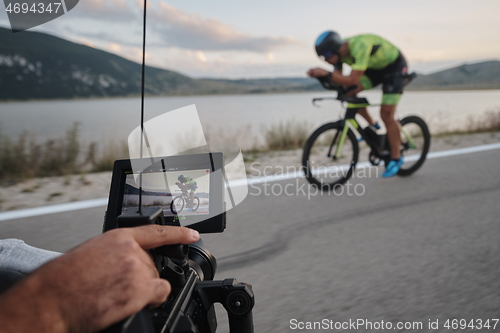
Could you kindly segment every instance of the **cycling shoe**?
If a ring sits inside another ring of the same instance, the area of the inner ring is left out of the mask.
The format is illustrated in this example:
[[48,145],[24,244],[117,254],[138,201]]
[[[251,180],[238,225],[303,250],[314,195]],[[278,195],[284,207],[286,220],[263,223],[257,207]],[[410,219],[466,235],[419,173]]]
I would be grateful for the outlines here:
[[396,175],[402,165],[403,165],[404,161],[403,157],[402,157],[398,160],[391,159],[387,166],[385,171],[382,175],[382,178],[387,178]]

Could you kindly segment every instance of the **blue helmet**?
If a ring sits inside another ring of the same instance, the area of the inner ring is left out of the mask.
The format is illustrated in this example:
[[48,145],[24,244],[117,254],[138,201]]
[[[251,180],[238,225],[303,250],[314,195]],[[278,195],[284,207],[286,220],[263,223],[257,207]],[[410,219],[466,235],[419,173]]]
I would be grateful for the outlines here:
[[326,31],[319,36],[316,41],[315,44],[316,51],[318,55],[323,57],[327,59],[333,55],[338,54],[338,50],[339,50],[342,44],[342,40],[339,35],[339,34],[333,31]]

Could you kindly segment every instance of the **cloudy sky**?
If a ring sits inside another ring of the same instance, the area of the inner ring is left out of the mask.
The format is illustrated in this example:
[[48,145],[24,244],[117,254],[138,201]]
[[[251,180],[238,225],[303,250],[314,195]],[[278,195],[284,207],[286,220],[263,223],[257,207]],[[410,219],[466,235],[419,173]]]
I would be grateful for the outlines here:
[[[315,1],[295,0],[255,0],[250,2],[222,0],[210,1],[190,0],[148,0],[147,35],[147,65],[175,70],[193,77],[245,78],[266,77],[303,77],[308,67],[322,65],[314,53],[313,43],[316,37],[325,30],[335,30],[343,36],[350,36],[363,33],[373,33],[385,37],[402,50],[409,62],[411,70],[428,73],[460,64],[500,58],[500,0],[426,0],[412,1],[390,0]],[[33,29],[111,52],[140,63],[142,46],[142,10],[143,0],[80,0],[79,4],[70,12],[55,20]],[[0,12],[0,26],[9,27],[9,22],[4,8]]]

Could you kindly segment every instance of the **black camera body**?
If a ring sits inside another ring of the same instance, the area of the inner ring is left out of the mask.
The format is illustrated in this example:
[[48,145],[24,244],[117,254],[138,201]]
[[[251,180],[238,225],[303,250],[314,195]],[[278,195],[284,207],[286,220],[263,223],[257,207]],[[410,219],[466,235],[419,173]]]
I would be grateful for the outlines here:
[[[172,156],[156,159],[139,176],[132,171],[133,160],[115,161],[108,205],[102,232],[117,228],[133,227],[151,224],[180,226],[185,225],[202,233],[222,232],[226,226],[224,198],[226,182],[222,152],[192,155]],[[252,286],[233,279],[213,281],[216,272],[217,264],[215,257],[205,250],[201,240],[191,245],[169,245],[149,250],[161,278],[168,280],[172,287],[172,291],[165,303],[154,309],[146,309],[109,328],[106,332],[139,333],[174,333],[189,332],[196,333],[215,332],[218,327],[213,303],[221,303],[228,313],[230,332],[253,333],[252,309],[255,303]],[[183,200],[183,205],[191,203],[190,207],[194,207],[194,201],[183,193],[178,195],[172,192],[180,175],[193,179],[197,185],[193,198],[198,198],[196,210],[186,210],[174,209],[174,200]],[[138,177],[143,177],[140,182],[144,186],[137,186]],[[136,205],[137,196],[139,204]]]

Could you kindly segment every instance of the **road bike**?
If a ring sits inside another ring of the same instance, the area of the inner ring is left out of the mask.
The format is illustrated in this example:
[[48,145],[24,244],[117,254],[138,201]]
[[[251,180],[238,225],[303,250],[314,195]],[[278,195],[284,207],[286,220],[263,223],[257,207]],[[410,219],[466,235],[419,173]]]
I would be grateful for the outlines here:
[[[346,97],[347,93],[357,86],[352,86],[347,89],[331,81],[326,77],[317,78],[325,89],[337,91],[337,97],[330,97],[314,98],[311,102],[316,106],[316,102],[329,99],[338,100],[343,104],[348,103],[346,108],[344,117],[338,121],[325,124],[314,131],[306,142],[303,150],[302,165],[306,178],[310,183],[324,190],[330,190],[345,183],[352,175],[358,162],[359,148],[358,140],[364,140],[370,149],[368,159],[372,166],[377,166],[383,161],[386,166],[390,159],[390,147],[385,134],[377,134],[371,126],[362,128],[355,118],[360,108],[378,105],[370,104],[366,98],[360,97]],[[424,162],[430,147],[430,133],[424,120],[417,116],[412,115],[399,120],[401,139],[401,155],[404,159],[404,163],[397,174],[401,176],[408,176],[418,170]],[[402,78],[407,85],[417,74],[407,74],[401,73]]]
[[[177,190],[177,192],[182,192],[181,194],[175,197],[172,201],[170,205],[170,209],[173,214],[177,214],[181,212],[184,208],[184,207],[188,207],[189,209],[189,205],[190,199],[187,190]],[[200,200],[198,196],[194,196],[193,201],[193,203],[191,207],[193,212],[197,210],[198,209],[200,204]]]

